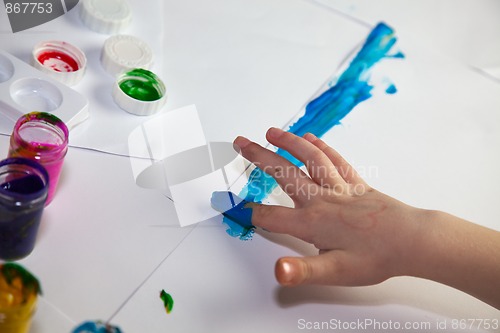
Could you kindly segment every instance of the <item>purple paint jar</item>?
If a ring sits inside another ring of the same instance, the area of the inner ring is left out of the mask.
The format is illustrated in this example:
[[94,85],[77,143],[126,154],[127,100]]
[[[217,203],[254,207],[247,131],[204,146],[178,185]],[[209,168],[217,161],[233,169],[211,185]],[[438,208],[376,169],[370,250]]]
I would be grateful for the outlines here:
[[45,167],[49,175],[49,191],[46,206],[52,201],[59,179],[64,159],[68,149],[68,140],[69,134],[68,129],[64,122],[52,114],[44,112],[32,112],[22,116],[16,123],[10,141],[9,157],[22,157],[35,160]]
[[30,254],[34,247],[38,230],[44,207],[48,195],[49,181],[49,177],[45,168],[35,161],[23,158],[10,158],[0,161],[0,259],[7,260],[15,260],[23,258]]

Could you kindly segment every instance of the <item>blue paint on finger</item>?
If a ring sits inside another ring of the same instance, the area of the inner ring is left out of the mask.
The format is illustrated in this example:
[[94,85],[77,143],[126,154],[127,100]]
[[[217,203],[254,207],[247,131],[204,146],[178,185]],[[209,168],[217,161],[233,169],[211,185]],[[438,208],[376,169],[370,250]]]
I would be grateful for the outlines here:
[[255,228],[252,224],[252,215],[253,211],[252,208],[246,205],[252,202],[239,197],[234,193],[227,191],[218,191],[212,193],[211,204],[214,209],[222,213],[224,217],[224,222],[228,225],[227,233],[233,237],[239,237],[244,240],[251,239]]

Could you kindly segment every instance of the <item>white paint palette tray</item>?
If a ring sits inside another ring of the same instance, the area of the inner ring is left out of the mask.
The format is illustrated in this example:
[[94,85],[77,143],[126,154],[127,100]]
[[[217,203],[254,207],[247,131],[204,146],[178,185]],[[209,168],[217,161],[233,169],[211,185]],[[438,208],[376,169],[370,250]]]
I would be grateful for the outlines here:
[[15,121],[24,114],[34,111],[47,112],[53,114],[62,120],[70,130],[85,120],[89,117],[89,103],[86,97],[65,85],[49,77],[45,74],[17,58],[7,52],[0,50],[0,113]]

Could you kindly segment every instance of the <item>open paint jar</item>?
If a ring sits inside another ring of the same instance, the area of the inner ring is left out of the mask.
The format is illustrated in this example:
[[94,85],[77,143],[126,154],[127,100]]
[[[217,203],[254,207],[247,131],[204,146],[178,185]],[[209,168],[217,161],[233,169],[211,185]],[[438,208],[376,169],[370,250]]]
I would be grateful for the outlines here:
[[16,123],[10,139],[9,157],[22,157],[35,160],[45,167],[49,176],[49,190],[46,205],[48,205],[53,199],[60,175],[64,159],[68,149],[69,132],[64,122],[52,114],[43,112],[31,112],[21,117]]
[[75,46],[63,41],[43,41],[34,46],[32,57],[33,66],[47,74],[53,78],[67,85],[71,86],[80,82],[85,73],[87,60],[84,52]]
[[162,108],[166,101],[166,89],[164,84],[158,76],[151,71],[137,68],[122,74],[116,80],[113,90],[113,97],[116,103],[124,110],[132,114],[145,116],[154,114]]
[[122,333],[121,329],[118,327],[111,325],[111,324],[100,321],[88,321],[81,323],[77,328],[73,329],[71,333]]
[[0,332],[5,333],[28,333],[31,325],[32,319],[36,309],[37,298],[41,291],[40,285],[38,281],[33,275],[20,265],[12,263],[6,263],[0,266]]
[[0,161],[0,259],[5,260],[19,260],[29,255],[34,248],[40,223],[48,193],[49,181],[47,172],[40,164],[33,160],[22,158],[11,158]]

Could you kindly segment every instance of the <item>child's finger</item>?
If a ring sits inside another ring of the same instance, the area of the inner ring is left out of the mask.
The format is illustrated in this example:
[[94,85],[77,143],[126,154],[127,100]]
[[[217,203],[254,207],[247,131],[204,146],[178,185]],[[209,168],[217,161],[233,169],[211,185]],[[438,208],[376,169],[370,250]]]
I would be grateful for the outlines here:
[[278,282],[283,285],[288,286],[293,286],[305,284],[340,285],[352,285],[352,281],[349,280],[350,274],[348,269],[342,265],[343,263],[338,259],[338,255],[342,250],[326,251],[316,256],[302,257],[285,257],[278,260],[275,266],[275,275]]
[[262,228],[272,232],[288,234],[301,238],[308,236],[309,232],[301,222],[295,209],[282,206],[264,205],[252,202],[249,202],[233,193],[228,191],[212,192],[211,204],[213,208],[240,225],[244,227],[249,228],[253,226]]
[[300,239],[307,240],[312,237],[312,230],[306,226],[306,224],[301,221],[297,213],[296,209],[281,206],[257,204],[258,203],[250,203],[246,206],[252,209],[252,224],[257,227],[260,227],[271,232],[291,235]]
[[291,198],[295,200],[302,196],[307,195],[303,189],[307,189],[311,186],[316,184],[305,173],[286,159],[267,149],[243,137],[238,137],[233,143],[240,149],[240,153],[247,159],[252,162],[263,171],[273,177],[281,187]]
[[337,171],[334,165],[327,155],[310,142],[300,137],[277,128],[271,128],[268,131],[266,136],[269,142],[278,147],[285,150],[303,163],[306,167],[310,176],[315,182],[321,186],[333,187],[345,185],[345,181]]
[[361,178],[355,169],[334,149],[328,145],[323,141],[312,134],[308,132],[304,137],[307,141],[311,143],[322,151],[329,159],[335,166],[338,172],[343,178],[347,183],[354,184],[361,184],[366,185],[365,181]]

